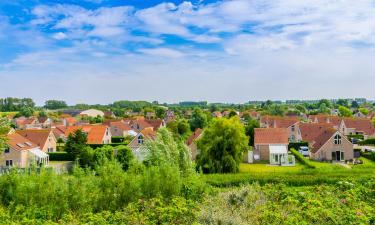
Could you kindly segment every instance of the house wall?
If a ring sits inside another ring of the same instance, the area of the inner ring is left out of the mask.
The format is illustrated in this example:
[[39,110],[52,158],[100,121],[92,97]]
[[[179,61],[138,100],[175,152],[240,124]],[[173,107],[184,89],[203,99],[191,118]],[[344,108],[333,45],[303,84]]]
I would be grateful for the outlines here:
[[50,133],[45,145],[44,146],[40,146],[42,151],[47,152],[48,152],[48,148],[52,148],[54,150],[51,152],[55,152],[57,148],[56,145],[57,147],[56,139],[52,132]]
[[188,146],[190,148],[192,160],[195,161],[197,156],[199,153],[199,151],[196,144],[194,143],[192,143],[192,144]]
[[294,124],[295,125],[289,127],[288,130],[289,136],[289,140],[292,142],[297,142],[302,140],[302,138],[299,127],[299,123],[298,123]]
[[269,145],[256,145],[255,148],[255,153],[253,154],[259,154],[260,160],[265,160],[269,161]]
[[354,154],[353,145],[352,143],[342,136],[342,141],[340,145],[338,145],[334,144],[334,136],[336,135],[333,135],[321,148],[318,152],[311,154],[311,158],[318,160],[328,161],[332,160],[332,152],[339,151],[343,151],[344,153],[344,160],[350,160],[354,158]]
[[28,152],[26,151],[21,151],[15,150],[11,148],[9,153],[2,153],[0,157],[0,165],[2,166],[6,166],[6,160],[13,160],[13,166],[16,166],[20,168],[24,168],[27,166],[28,156]]
[[111,132],[109,128],[107,128],[103,138],[103,143],[107,144],[111,143],[111,136],[112,138]]

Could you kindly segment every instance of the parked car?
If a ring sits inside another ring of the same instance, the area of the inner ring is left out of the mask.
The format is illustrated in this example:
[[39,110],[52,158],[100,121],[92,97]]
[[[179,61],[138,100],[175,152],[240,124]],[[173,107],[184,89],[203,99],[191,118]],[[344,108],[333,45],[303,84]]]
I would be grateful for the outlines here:
[[299,148],[299,152],[305,157],[309,157],[309,148],[306,146],[300,146]]

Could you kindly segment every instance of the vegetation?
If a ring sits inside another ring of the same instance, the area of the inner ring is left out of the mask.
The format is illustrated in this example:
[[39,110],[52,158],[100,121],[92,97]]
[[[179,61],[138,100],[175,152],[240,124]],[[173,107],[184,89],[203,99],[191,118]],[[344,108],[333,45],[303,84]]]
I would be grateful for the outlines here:
[[67,105],[65,101],[57,100],[47,100],[45,103],[44,108],[52,110],[67,108]]
[[65,151],[69,154],[75,159],[77,159],[81,152],[86,146],[87,140],[87,135],[80,129],[79,129],[74,132],[70,134],[69,135],[66,142],[65,147]]
[[245,134],[245,129],[237,117],[233,117],[228,119],[226,118],[214,119],[206,128],[202,136],[197,143],[198,147],[201,151],[197,158],[197,166],[201,168],[206,173],[225,173],[238,172],[240,162],[242,161],[243,155],[249,148],[248,145],[249,139]]
[[352,115],[352,113],[350,109],[344,106],[339,105],[341,106],[338,107],[339,113],[339,115],[343,117],[351,117]]

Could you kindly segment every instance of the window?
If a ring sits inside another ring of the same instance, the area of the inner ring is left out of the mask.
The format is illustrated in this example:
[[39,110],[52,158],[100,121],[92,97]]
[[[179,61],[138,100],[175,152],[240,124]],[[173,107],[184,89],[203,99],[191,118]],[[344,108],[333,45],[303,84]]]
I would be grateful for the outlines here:
[[344,152],[341,152],[341,155],[340,160],[343,161],[345,160],[344,156]]
[[294,132],[295,130],[295,125],[292,125],[291,127],[291,131]]
[[6,160],[6,166],[13,166],[13,160]]
[[10,153],[10,149],[9,146],[6,146],[4,150],[4,153]]
[[53,147],[49,147],[48,150],[48,152],[53,152],[54,151]]
[[339,145],[341,144],[342,140],[341,136],[338,134],[336,134],[334,138],[334,144]]
[[143,136],[141,135],[139,136],[138,137],[138,144],[143,144],[144,140]]

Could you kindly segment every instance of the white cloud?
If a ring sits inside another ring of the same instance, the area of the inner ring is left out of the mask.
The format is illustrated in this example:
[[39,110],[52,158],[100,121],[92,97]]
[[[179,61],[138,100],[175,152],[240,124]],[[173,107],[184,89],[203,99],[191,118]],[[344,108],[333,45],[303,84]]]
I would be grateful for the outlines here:
[[142,53],[154,56],[157,56],[171,58],[179,58],[184,56],[185,54],[180,51],[172,49],[166,48],[154,48],[152,49],[139,49],[138,51]]
[[67,38],[67,35],[65,33],[61,32],[56,32],[58,33],[53,34],[53,38],[57,40],[62,40]]

